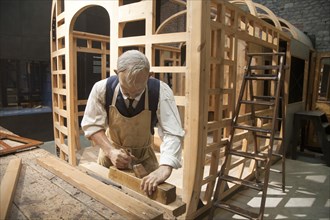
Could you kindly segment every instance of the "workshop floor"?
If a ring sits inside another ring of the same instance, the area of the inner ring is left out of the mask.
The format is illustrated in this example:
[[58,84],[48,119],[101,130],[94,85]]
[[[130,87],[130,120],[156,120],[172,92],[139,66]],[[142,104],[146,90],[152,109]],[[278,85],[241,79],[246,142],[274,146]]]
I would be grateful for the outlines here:
[[[286,159],[286,189],[283,193],[281,189],[269,188],[266,201],[266,205],[264,215],[264,219],[288,219],[321,220],[330,219],[330,167],[328,167],[319,160],[320,159],[301,156],[296,160]],[[243,207],[249,206],[249,211],[257,212],[259,209],[257,208],[260,203],[261,197],[261,193],[254,190],[242,190],[230,199],[238,206]],[[223,210],[217,209],[214,219],[218,220],[223,219],[242,219],[240,216],[234,215]],[[273,183],[280,183],[281,179],[280,174],[271,173],[270,182]],[[278,163],[273,166],[275,169],[280,167],[280,163]]]
[[[324,164],[319,155],[313,154],[298,154],[297,160],[286,159],[286,189],[284,193],[281,189],[269,188],[264,217],[266,219],[299,219],[310,220],[314,219],[323,220],[330,219],[330,168]],[[236,204],[241,207],[248,206],[250,211],[257,211],[261,198],[261,194],[253,190],[242,190],[230,199]],[[81,137],[82,148],[78,157],[79,163],[83,163],[92,160],[96,161],[98,149],[89,147],[91,142]],[[182,187],[182,182],[180,176],[182,176],[182,169],[174,171],[168,182],[177,185],[179,195]],[[215,214],[214,219],[218,220],[225,219],[243,219],[242,217],[229,213],[223,210],[217,209]],[[40,147],[52,153],[55,153],[53,142],[46,142]],[[281,174],[271,173],[270,182],[275,183],[281,183]],[[281,167],[279,162],[273,166],[274,169]]]

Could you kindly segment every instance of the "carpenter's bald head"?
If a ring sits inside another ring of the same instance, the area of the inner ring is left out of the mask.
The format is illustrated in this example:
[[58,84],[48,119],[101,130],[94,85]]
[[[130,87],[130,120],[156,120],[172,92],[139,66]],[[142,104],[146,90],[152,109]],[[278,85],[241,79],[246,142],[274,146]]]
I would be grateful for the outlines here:
[[131,89],[131,95],[126,95],[130,97],[134,92],[137,93],[142,89],[141,93],[146,85],[148,79],[150,75],[150,65],[148,60],[146,56],[142,53],[136,50],[129,50],[124,53],[118,58],[117,67],[117,72],[121,86],[122,90],[126,90],[129,94]]

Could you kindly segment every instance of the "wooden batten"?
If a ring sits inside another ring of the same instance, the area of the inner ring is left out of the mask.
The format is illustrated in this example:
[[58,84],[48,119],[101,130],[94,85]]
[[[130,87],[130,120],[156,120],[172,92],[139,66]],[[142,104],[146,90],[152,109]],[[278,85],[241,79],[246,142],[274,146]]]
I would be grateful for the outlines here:
[[[140,188],[142,180],[142,179],[139,178],[135,176],[133,171],[128,171],[120,170],[112,166],[109,169],[109,177],[112,181],[113,180],[121,185],[123,185],[143,195],[147,196],[145,192]],[[158,185],[156,191],[150,196],[148,197],[151,199],[159,202],[166,205],[171,203],[175,201],[176,199],[176,187],[172,185],[167,183],[163,183],[163,184]]]
[[118,22],[129,22],[141,20],[146,18],[147,14],[146,11],[149,11],[145,9],[148,7],[148,3],[144,1],[140,1],[142,2],[137,2],[132,4],[124,5],[120,7],[119,6],[118,17]]
[[[164,212],[169,216],[165,216],[165,219],[172,219],[177,217],[185,213],[186,208],[186,204],[185,204],[178,195],[175,200],[175,201],[168,204],[164,204],[159,202],[158,201],[149,199],[146,195],[137,192],[129,188],[124,185],[121,185],[123,191],[127,193],[127,194],[156,208]],[[92,173],[105,179],[109,179],[109,169],[98,164],[94,162],[87,162],[89,163],[84,163],[79,165],[80,170],[81,169],[85,172]]]
[[9,219],[9,214],[12,203],[14,197],[16,186],[18,182],[20,172],[22,164],[22,159],[20,158],[16,158],[18,159],[14,159],[10,160],[5,173],[1,181],[0,192],[0,202],[1,206],[0,211],[0,219]]
[[110,208],[123,216],[127,218],[134,219],[163,219],[163,214],[151,207],[133,198],[118,190],[111,186],[107,185],[80,171],[76,168],[68,164],[67,163],[52,156],[48,156],[46,157],[37,159],[37,163],[43,167],[66,181],[92,197]]
[[[203,160],[202,155],[204,155],[203,148],[203,125],[205,117],[204,105],[202,103],[205,93],[203,76],[205,76],[205,65],[207,37],[203,34],[208,32],[206,23],[208,17],[206,13],[209,2],[207,1],[196,0],[196,1],[187,1],[187,9],[190,13],[187,14],[187,31],[190,33],[187,42],[187,67],[189,68],[186,77],[187,87],[187,100],[185,126],[189,132],[186,134],[184,142],[189,147],[185,148],[184,157],[185,174],[183,178],[184,191],[183,192],[183,199],[187,204],[187,218],[194,218],[195,212],[200,199],[200,195],[202,178],[203,167],[199,165],[204,163]],[[193,213],[193,217],[189,215]]]

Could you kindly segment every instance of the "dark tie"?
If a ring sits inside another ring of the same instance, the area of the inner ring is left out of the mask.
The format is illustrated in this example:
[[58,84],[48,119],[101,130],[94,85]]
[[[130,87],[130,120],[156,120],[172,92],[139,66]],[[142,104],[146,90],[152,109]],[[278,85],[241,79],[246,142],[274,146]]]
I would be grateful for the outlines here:
[[133,105],[134,99],[130,99],[128,98],[129,103],[128,107],[128,111],[130,115],[132,115],[134,110]]

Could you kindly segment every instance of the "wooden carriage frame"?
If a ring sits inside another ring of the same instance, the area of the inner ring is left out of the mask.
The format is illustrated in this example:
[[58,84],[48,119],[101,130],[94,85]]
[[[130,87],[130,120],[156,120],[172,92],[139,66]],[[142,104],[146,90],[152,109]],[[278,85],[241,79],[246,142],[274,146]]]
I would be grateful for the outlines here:
[[[124,5],[122,0],[104,1],[95,0],[77,1],[53,0],[51,22],[51,58],[53,115],[55,144],[62,159],[66,159],[71,165],[77,165],[76,156],[76,151],[79,147],[79,132],[78,118],[83,115],[83,111],[78,111],[78,107],[86,105],[86,100],[77,100],[77,85],[76,52],[99,53],[101,57],[101,75],[104,79],[115,69],[118,56],[122,53],[123,48],[133,46],[142,50],[151,62],[151,69],[161,80],[165,73],[171,73],[174,79],[172,88],[184,122],[185,134],[183,152],[183,180],[182,195],[183,201],[187,203],[186,218],[195,218],[210,208],[212,196],[218,171],[222,161],[224,147],[227,143],[231,123],[231,119],[235,106],[236,94],[239,89],[247,52],[271,52],[279,51],[280,41],[285,41],[287,46],[287,54],[286,61],[290,64],[290,41],[291,37],[288,33],[291,29],[287,26],[282,28],[280,22],[270,13],[257,16],[255,7],[248,1],[244,2],[253,14],[244,11],[235,5],[223,0],[214,0],[210,1],[196,0],[192,1],[172,0],[171,3],[181,5],[184,9],[168,18],[165,22],[185,15],[186,23],[186,31],[170,33],[159,33],[155,27],[155,7],[156,1],[142,1]],[[93,6],[101,6],[108,12],[110,20],[110,37],[89,33],[73,31],[74,22],[82,11]],[[123,30],[126,22],[145,20],[145,36],[123,37]],[[247,163],[250,168],[250,173],[244,174],[247,179],[253,174],[254,165],[253,161],[245,161],[239,160],[231,167],[239,169]],[[161,52],[160,60],[171,60],[174,65],[170,66],[159,65],[155,67],[155,49]],[[250,137],[247,133],[242,133],[235,138],[242,148],[247,147]],[[181,53],[180,48],[184,43],[186,47],[186,61],[184,65],[180,60]],[[240,115],[240,121],[249,121],[248,109]],[[78,39],[86,41],[86,46],[77,46]],[[285,92],[287,89],[289,76],[285,75]],[[267,114],[268,109],[260,109],[258,114]],[[273,26],[260,18],[273,20]],[[93,42],[99,42],[99,47],[93,47]],[[235,189],[231,188],[224,193],[229,194]],[[203,201],[204,206],[198,207],[199,201]],[[263,90],[262,85],[256,85],[259,90]],[[107,67],[107,55],[110,55],[109,63]],[[245,1],[232,1],[240,4]],[[180,47],[171,47],[171,43]],[[254,62],[263,62],[262,59]],[[287,92],[283,95],[287,98]],[[236,173],[243,175],[240,171]]]

